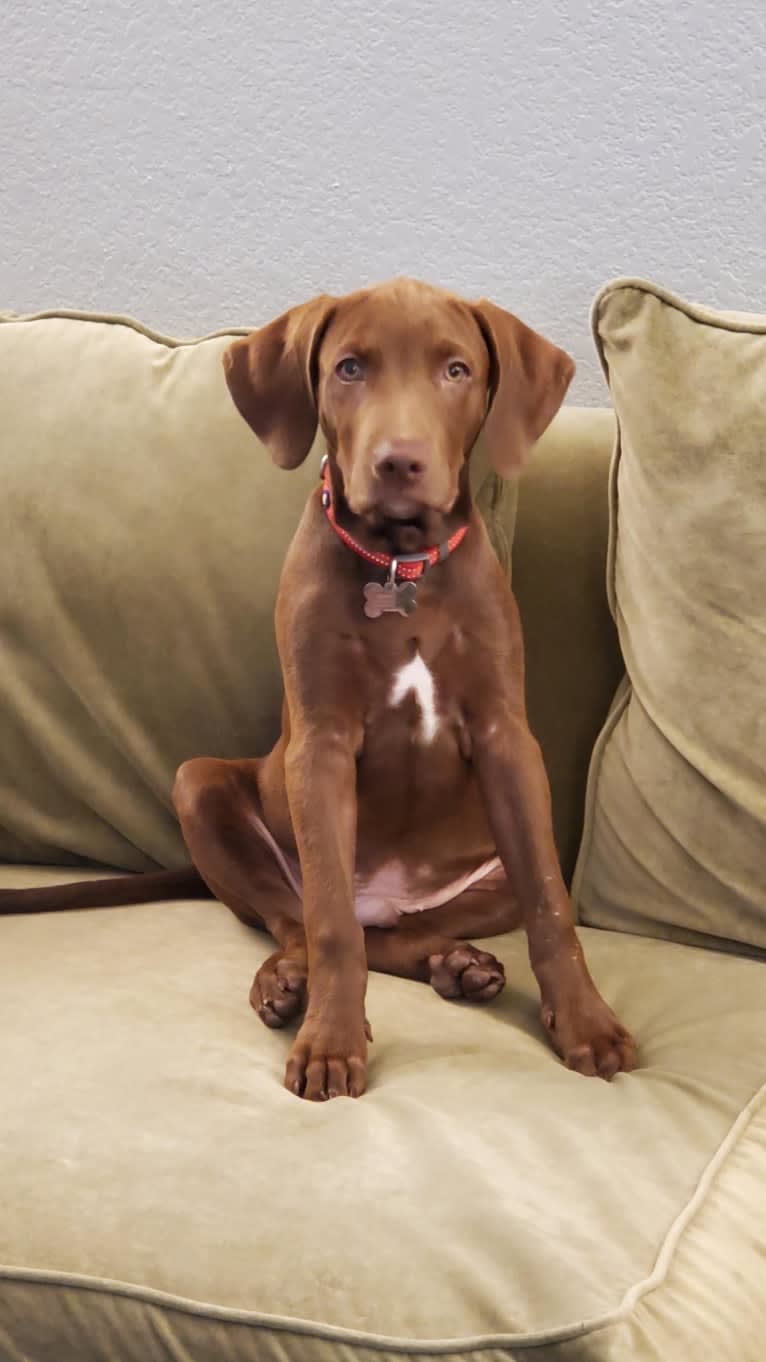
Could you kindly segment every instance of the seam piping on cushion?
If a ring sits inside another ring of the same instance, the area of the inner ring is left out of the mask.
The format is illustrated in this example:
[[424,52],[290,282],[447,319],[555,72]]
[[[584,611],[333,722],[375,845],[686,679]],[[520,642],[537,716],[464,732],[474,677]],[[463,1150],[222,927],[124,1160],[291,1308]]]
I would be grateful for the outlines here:
[[[718,311],[703,304],[687,301],[671,290],[643,278],[626,276],[616,278],[608,282],[597,292],[591,307],[591,320],[592,326],[601,305],[612,293],[624,290],[633,290],[653,296],[659,301],[678,310],[694,321],[718,329],[740,333],[759,335],[766,334],[766,317],[761,313],[731,315],[725,311]],[[600,346],[596,331],[596,343],[600,354]]]
[[23,314],[0,312],[0,323],[16,323],[52,320],[73,320],[126,327],[161,345],[171,348],[191,347],[210,340],[232,336],[247,336],[256,327],[244,328],[232,327],[214,331],[201,336],[181,339],[168,336],[154,330],[132,318],[120,314],[94,313],[72,309],[53,309],[29,314]]

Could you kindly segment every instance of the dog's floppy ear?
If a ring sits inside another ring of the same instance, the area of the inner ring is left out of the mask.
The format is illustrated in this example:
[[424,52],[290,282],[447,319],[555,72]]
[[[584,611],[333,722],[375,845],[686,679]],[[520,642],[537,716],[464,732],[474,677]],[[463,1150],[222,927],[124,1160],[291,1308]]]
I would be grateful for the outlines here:
[[486,300],[474,304],[475,316],[484,336],[490,355],[489,407],[483,429],[486,445],[497,473],[508,478],[521,468],[531,447],[542,434],[560,407],[575,371],[575,365],[570,356],[521,322],[517,317]]
[[331,317],[335,300],[327,295],[321,295],[311,301],[288,311],[267,325],[232,343],[224,353],[223,362],[227,385],[238,410],[267,448],[276,464],[285,469],[295,468],[306,458],[316,434],[317,412],[315,397],[317,359],[320,342]]

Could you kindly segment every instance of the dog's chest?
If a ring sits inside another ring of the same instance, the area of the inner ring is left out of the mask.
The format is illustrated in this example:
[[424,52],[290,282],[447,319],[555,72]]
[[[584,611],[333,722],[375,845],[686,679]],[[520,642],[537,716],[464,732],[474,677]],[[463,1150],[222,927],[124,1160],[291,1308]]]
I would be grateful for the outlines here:
[[435,677],[424,661],[420,653],[416,652],[413,658],[394,673],[389,689],[388,704],[391,709],[400,710],[405,700],[411,698],[417,711],[416,723],[410,727],[415,739],[426,745],[432,743],[438,733],[444,717],[440,712]]
[[367,710],[365,728],[365,754],[370,765],[377,768],[381,763],[393,789],[400,778],[413,778],[418,771],[425,772],[452,762],[458,765],[469,756],[469,743],[455,682],[455,673],[442,656],[429,665],[418,647],[410,655],[381,672],[377,679],[373,696]]
[[366,715],[364,746],[357,763],[357,916],[366,925],[390,926],[398,916],[443,902],[452,895],[445,888],[484,861],[491,847],[470,761],[470,744],[457,683],[460,679],[447,648],[430,665],[417,646],[380,677]]

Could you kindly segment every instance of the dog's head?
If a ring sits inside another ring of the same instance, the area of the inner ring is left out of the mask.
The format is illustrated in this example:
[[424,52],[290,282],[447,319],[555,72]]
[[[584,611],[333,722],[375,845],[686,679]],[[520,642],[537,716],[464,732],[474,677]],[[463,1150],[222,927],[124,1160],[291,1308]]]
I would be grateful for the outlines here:
[[575,369],[570,357],[509,313],[486,301],[471,303],[445,291],[406,279],[340,297],[320,296],[229,346],[224,358],[226,377],[235,404],[280,466],[292,469],[305,459],[320,425],[342,481],[343,496],[351,512],[380,531],[404,525],[417,527],[449,513],[458,497],[462,471],[481,428],[496,471],[507,477],[520,468],[529,449],[558,410]]

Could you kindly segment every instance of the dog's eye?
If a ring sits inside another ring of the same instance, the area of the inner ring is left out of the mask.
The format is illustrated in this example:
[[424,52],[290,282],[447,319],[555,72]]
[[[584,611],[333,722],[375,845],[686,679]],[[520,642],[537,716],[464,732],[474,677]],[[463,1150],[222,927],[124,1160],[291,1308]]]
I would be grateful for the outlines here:
[[453,360],[447,365],[446,372],[446,377],[451,381],[455,382],[470,377],[470,370],[467,364],[460,360]]
[[335,368],[336,375],[343,381],[348,382],[353,382],[360,381],[363,377],[363,368],[361,362],[353,356],[347,356],[338,363]]

